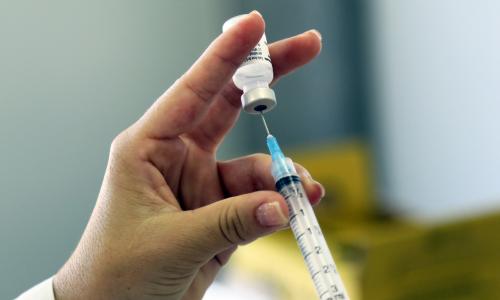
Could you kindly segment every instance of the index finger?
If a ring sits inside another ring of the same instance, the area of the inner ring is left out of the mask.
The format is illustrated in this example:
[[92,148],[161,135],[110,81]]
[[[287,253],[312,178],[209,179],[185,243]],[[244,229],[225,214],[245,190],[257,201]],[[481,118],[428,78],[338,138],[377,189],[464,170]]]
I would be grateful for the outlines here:
[[213,98],[225,85],[250,51],[258,42],[264,31],[264,21],[258,12],[253,11],[242,18],[230,28],[216,38],[189,70],[170,87],[150,108],[140,120],[143,133],[148,137],[159,139],[173,137],[188,131],[200,121],[207,111]]

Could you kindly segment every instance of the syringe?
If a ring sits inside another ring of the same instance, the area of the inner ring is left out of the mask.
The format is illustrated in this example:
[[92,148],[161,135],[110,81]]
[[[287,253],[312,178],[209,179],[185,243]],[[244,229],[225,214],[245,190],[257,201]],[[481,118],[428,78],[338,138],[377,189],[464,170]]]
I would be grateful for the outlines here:
[[349,299],[327,244],[321,230],[314,212],[291,159],[285,157],[279,146],[275,137],[270,134],[267,124],[262,113],[260,113],[267,133],[267,145],[272,158],[272,174],[275,180],[276,188],[281,195],[285,198],[289,211],[289,223],[313,281],[320,300],[340,300]]

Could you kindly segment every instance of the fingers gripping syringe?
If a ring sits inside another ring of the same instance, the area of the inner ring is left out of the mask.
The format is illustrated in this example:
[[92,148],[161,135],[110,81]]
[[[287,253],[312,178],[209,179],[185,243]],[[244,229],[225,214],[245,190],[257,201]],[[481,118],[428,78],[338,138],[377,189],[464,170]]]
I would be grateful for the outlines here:
[[263,114],[261,114],[267,133],[267,145],[272,158],[272,174],[275,180],[277,189],[281,195],[285,198],[289,211],[289,219],[290,225],[315,286],[317,292],[320,300],[332,300],[349,299],[326,242],[308,198],[304,190],[299,177],[290,158],[286,158],[281,150],[275,137],[270,134],[266,123]]

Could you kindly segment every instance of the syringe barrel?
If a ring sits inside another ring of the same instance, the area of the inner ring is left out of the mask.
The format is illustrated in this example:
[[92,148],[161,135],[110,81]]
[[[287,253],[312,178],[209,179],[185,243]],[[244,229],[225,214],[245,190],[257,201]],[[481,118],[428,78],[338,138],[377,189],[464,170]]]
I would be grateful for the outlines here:
[[294,175],[280,178],[276,183],[276,187],[279,192],[285,199],[288,206],[290,225],[315,286],[318,295],[320,300],[339,300],[349,299],[327,244],[321,230],[309,200],[298,176]]
[[279,146],[276,138],[272,135],[268,135],[267,140],[267,145],[272,158],[272,169],[271,171],[276,183],[276,190],[285,198],[289,211],[289,220],[290,226],[299,246],[301,252],[313,281],[320,300],[342,300],[349,299],[325,239],[323,235],[309,200],[291,159],[285,157]]

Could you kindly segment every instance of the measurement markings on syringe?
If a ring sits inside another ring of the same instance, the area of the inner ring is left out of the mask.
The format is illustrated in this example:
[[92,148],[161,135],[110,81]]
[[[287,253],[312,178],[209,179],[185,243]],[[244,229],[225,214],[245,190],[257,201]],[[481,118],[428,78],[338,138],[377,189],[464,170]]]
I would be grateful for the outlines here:
[[309,201],[302,190],[298,180],[298,187],[294,178],[286,178],[279,186],[279,191],[285,199],[289,210],[289,223],[305,262],[321,300],[347,299],[342,287],[337,285],[338,281],[340,280],[333,260],[329,254],[328,246],[324,240],[323,234],[314,217],[314,213],[309,205]]

